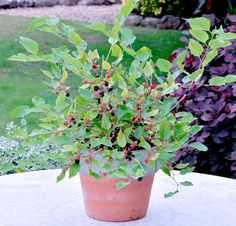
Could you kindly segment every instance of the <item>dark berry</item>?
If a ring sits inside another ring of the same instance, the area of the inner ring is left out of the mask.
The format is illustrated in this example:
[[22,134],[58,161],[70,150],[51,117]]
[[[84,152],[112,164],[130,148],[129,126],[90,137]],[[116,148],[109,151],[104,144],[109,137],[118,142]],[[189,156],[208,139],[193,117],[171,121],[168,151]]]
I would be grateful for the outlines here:
[[14,160],[13,159],[12,164],[14,164],[16,166],[19,164]]
[[70,93],[68,91],[66,94],[66,97],[70,97]]
[[116,139],[116,137],[114,135],[111,139],[111,142],[114,143]]
[[113,89],[113,87],[110,87],[108,90],[108,92],[111,92]]
[[106,87],[110,84],[106,81],[105,80],[104,84]]
[[132,155],[132,153],[133,152],[129,151],[128,150],[127,155]]
[[79,159],[75,159],[75,164],[79,164],[80,162],[80,160]]
[[99,87],[98,86],[94,86],[94,91],[98,91],[99,89]]
[[131,161],[132,159],[132,157],[128,155],[126,157],[127,160]]
[[143,177],[140,177],[136,180],[141,181],[143,180]]
[[104,96],[104,92],[102,91],[99,93],[102,98]]

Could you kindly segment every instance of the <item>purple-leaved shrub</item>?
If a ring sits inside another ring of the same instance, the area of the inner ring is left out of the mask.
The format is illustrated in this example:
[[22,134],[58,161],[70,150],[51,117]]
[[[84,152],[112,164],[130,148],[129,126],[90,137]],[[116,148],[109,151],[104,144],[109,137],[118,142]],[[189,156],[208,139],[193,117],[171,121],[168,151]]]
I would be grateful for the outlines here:
[[[222,86],[211,86],[207,85],[209,80],[217,76],[223,76],[236,74],[236,40],[233,40],[231,45],[227,47],[218,49],[218,54],[214,60],[205,68],[204,74],[200,81],[193,86],[189,85],[189,83],[184,84],[176,91],[175,96],[181,98],[185,93],[185,98],[184,103],[176,110],[191,112],[197,119],[196,123],[203,126],[203,129],[192,139],[205,144],[208,148],[208,152],[191,152],[188,147],[185,148],[178,151],[177,158],[178,161],[190,162],[191,164],[196,163],[195,171],[205,173],[233,178],[236,178],[236,83],[232,83]],[[195,71],[199,66],[199,58],[192,56],[190,51],[185,58],[185,69],[189,72]],[[236,16],[231,16],[226,20],[228,26],[223,31],[236,33]],[[170,56],[169,60],[171,61],[179,55],[184,49],[178,49]],[[188,43],[187,39],[183,38],[187,45]]]

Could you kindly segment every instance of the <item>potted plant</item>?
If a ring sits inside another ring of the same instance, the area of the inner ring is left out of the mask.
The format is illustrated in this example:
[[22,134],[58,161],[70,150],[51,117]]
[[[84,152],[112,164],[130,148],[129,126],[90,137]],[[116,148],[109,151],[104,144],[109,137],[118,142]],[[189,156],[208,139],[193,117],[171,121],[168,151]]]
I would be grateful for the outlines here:
[[[172,93],[181,85],[175,81],[182,73],[186,74],[184,82],[193,85],[200,79],[205,67],[217,54],[217,48],[231,44],[228,40],[236,37],[230,33],[226,33],[221,29],[210,32],[210,21],[204,18],[189,19],[190,31],[194,38],[190,39],[188,49],[192,54],[200,59],[200,63],[196,71],[186,71],[183,62],[187,51],[183,51],[175,60],[178,70],[172,73],[172,65],[168,60],[162,59],[154,60],[150,49],[143,47],[138,50],[131,49],[135,38],[131,30],[122,26],[126,18],[135,6],[135,1],[129,0],[114,19],[114,25],[111,29],[102,24],[92,24],[88,26],[92,30],[101,32],[108,37],[110,48],[106,56],[100,56],[98,50],[87,50],[87,44],[73,27],[60,22],[56,19],[36,19],[30,27],[30,31],[36,29],[54,34],[67,40],[74,47],[62,46],[52,49],[52,53],[42,53],[36,41],[20,36],[20,42],[29,54],[16,54],[9,59],[17,61],[30,62],[42,61],[51,64],[51,70],[41,70],[50,79],[48,85],[56,98],[54,104],[46,103],[41,97],[33,97],[33,106],[20,106],[13,111],[13,115],[24,118],[29,114],[38,113],[39,121],[39,128],[28,133],[26,127],[15,130],[15,136],[21,138],[26,147],[29,143],[60,144],[64,151],[64,157],[69,160],[56,180],[60,182],[69,172],[69,177],[73,177],[80,173],[85,205],[88,216],[102,221],[127,221],[139,219],[146,215],[154,174],[159,168],[176,181],[177,187],[174,192],[169,192],[164,196],[169,197],[177,193],[179,184],[188,186],[192,183],[186,181],[178,183],[175,178],[174,169],[179,169],[181,175],[190,172],[194,169],[183,163],[174,164],[175,152],[187,145],[194,149],[206,151],[206,147],[200,143],[191,141],[193,136],[200,131],[201,125],[190,125],[195,119],[191,113],[183,112],[173,113],[172,111],[185,97],[176,100]],[[127,54],[134,59],[128,69],[124,65]],[[73,75],[78,76],[73,81],[74,90],[70,90],[67,81]],[[226,82],[235,81],[233,76],[228,76]],[[212,82],[217,85],[217,78]],[[57,155],[49,157],[57,159]]]

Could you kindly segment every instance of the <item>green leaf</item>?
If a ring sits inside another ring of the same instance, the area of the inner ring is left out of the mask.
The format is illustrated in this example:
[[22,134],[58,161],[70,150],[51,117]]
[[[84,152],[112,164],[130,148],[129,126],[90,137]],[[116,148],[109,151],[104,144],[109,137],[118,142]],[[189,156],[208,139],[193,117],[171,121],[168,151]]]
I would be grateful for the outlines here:
[[194,168],[195,167],[184,167],[186,168],[181,169],[180,173],[181,175],[185,175],[185,174],[193,172]]
[[103,113],[102,118],[102,126],[104,129],[109,130],[111,127],[111,123],[107,114],[105,113]]
[[117,182],[116,185],[116,189],[119,190],[123,188],[131,183],[131,181],[123,182],[125,181],[119,181],[121,182]]
[[202,67],[201,69],[199,69],[195,71],[186,77],[191,81],[195,81],[196,82],[197,81],[202,77],[204,70]]
[[179,192],[177,189],[176,191],[167,193],[163,196],[166,198],[169,198],[173,196]]
[[215,40],[211,40],[209,43],[209,46],[213,49],[221,48],[229,46],[232,44],[231,42],[226,40],[220,39],[213,39]]
[[217,49],[213,49],[209,51],[205,57],[202,63],[203,68],[204,67],[210,63],[217,55],[218,53]]
[[43,129],[34,129],[29,136],[31,137],[41,135],[50,134],[51,132],[47,130]]
[[120,89],[124,89],[128,86],[127,85],[123,77],[119,75],[118,76],[118,86]]
[[152,117],[158,114],[159,113],[159,109],[155,109],[157,110],[154,110],[150,112],[147,113],[148,117]]
[[60,145],[64,145],[70,143],[71,139],[69,137],[65,136],[60,136],[56,137],[51,137],[47,139],[48,142]]
[[158,68],[159,68],[160,71],[165,72],[169,72],[171,70],[172,66],[172,65],[168,60],[162,59],[158,59],[156,63]]
[[44,104],[45,104],[45,102],[43,98],[36,96],[32,98],[32,103],[36,106],[40,106]]
[[169,86],[169,87],[164,90],[163,91],[163,95],[167,95],[174,92],[179,86],[178,84],[173,83],[173,84]]
[[0,168],[0,172],[6,173],[10,171],[14,170],[15,166],[13,163],[8,162],[6,163],[1,163]]
[[[112,30],[113,31],[117,33],[119,33],[120,29],[121,29],[122,23],[124,21],[119,20],[118,17],[116,17],[115,16],[114,21],[113,25],[114,23]],[[113,40],[109,40],[109,43],[114,44]]]
[[142,136],[144,135],[144,131],[142,127],[140,125],[137,129],[136,127],[136,131],[134,132],[134,136],[138,139]]
[[26,111],[30,109],[30,108],[29,106],[23,105],[21,106],[19,106],[16,108],[11,112],[11,116],[15,118],[22,118],[29,113]]
[[106,70],[110,70],[111,68],[111,66],[107,61],[103,60],[102,64],[102,68]]
[[83,40],[82,39],[79,35],[79,34],[73,31],[69,33],[68,40],[73,44],[76,46],[79,46]]
[[144,47],[140,48],[137,52],[137,55],[136,56],[140,61],[144,62],[148,60],[151,56],[151,51],[150,49],[146,47]]
[[157,153],[158,155],[158,159],[165,161],[166,161],[176,156],[176,154],[174,153],[163,152],[159,153],[161,154]]
[[191,29],[194,30],[204,30],[209,31],[210,29],[210,20],[206,18],[202,17],[197,17],[199,18],[193,18],[185,20],[189,23]]
[[87,89],[79,88],[78,93],[79,91],[79,94],[87,100],[91,100],[93,97],[93,96],[92,92]]
[[31,32],[36,29],[40,27],[41,27],[41,26],[46,24],[45,18],[36,18],[38,19],[34,19],[32,22],[27,28],[28,31]]
[[222,77],[217,76],[215,77],[214,77],[209,80],[209,84],[215,86],[221,86],[226,84],[225,79],[226,78]]
[[57,177],[57,183],[61,181],[65,178],[66,173],[65,172],[61,172]]
[[170,169],[165,166],[163,168],[162,166],[162,171],[169,176],[171,176]]
[[144,72],[145,76],[149,77],[150,76],[154,73],[154,71],[153,67],[150,62],[147,62],[144,68]]
[[92,148],[96,147],[102,144],[106,146],[111,147],[112,145],[111,141],[107,138],[106,137],[100,138],[95,138],[91,137],[90,139],[90,143]]
[[121,32],[121,38],[123,43],[127,45],[131,45],[135,40],[136,38],[131,30],[125,27],[126,28],[122,28],[120,32]]
[[190,132],[190,133],[194,135],[198,133],[200,130],[201,132],[202,126],[196,125],[195,125],[191,127]]
[[93,24],[89,24],[87,27],[92,30],[97,31],[106,31],[107,29],[107,28],[104,24],[100,23],[91,23]]
[[20,36],[20,41],[19,41],[22,46],[30,53],[35,54],[35,55],[38,54],[39,50],[39,47],[37,42],[31,39],[24,37]]
[[186,56],[187,52],[187,50],[182,51],[180,54],[179,53],[176,59],[176,62],[180,69],[181,68],[183,67],[183,62]]
[[100,179],[101,177],[101,176],[93,171],[91,167],[89,169],[89,175],[96,178],[96,179]]
[[108,138],[104,137],[102,138],[101,139],[101,144],[106,145],[104,146],[112,147],[112,143],[111,142]]
[[171,133],[170,127],[168,123],[165,119],[163,119],[160,124],[160,138],[164,141],[168,141],[170,139]]
[[41,70],[43,74],[52,80],[54,79],[54,78],[53,74],[49,71],[45,70]]
[[87,26],[87,27],[92,30],[96,31],[100,31],[101,32],[108,37],[111,38],[117,39],[117,33],[110,30],[103,24],[101,23],[94,23]]
[[182,184],[184,186],[193,186],[193,184],[189,181],[183,181],[185,182],[180,182],[180,184]]
[[197,118],[193,116],[191,112],[179,112],[175,114],[176,118],[180,118],[179,117],[181,118],[181,122],[187,122],[189,124],[197,119]]
[[176,165],[175,168],[180,170],[185,168],[188,167],[189,163],[180,163]]
[[96,49],[92,51],[90,50],[89,49],[88,55],[89,59],[93,61],[94,60],[96,59],[97,61],[100,57],[99,56],[98,50]]
[[131,48],[130,48],[125,45],[126,44],[120,43],[121,46],[124,51],[128,54],[134,57],[136,56],[136,52]]
[[146,150],[150,150],[151,149],[151,145],[147,142],[146,143],[145,139],[141,139],[141,143],[140,141],[139,146],[145,148]]
[[225,75],[225,80],[226,84],[234,82],[236,82],[236,75],[227,75],[226,77]]
[[228,33],[220,33],[218,36],[218,38],[221,38],[225,40],[231,40],[236,39],[236,34],[231,32],[226,32]]
[[56,109],[59,111],[66,107],[67,105],[66,101],[65,100],[65,93],[64,92],[60,92],[60,93],[56,100]]
[[122,56],[122,50],[119,45],[115,44],[112,46],[112,50],[111,55],[118,58],[118,56],[119,58],[121,54]]
[[10,60],[14,61],[27,62],[35,62],[42,61],[42,58],[38,56],[32,55],[27,55],[20,53],[21,54],[14,55],[7,59]]
[[74,164],[76,163],[72,164],[69,170],[69,178],[71,178],[75,176],[79,173],[80,169],[80,165],[78,164]]
[[183,144],[176,142],[172,142],[174,143],[171,143],[166,146],[165,146],[163,150],[167,152],[170,152],[175,153],[176,151],[181,149],[182,145]]
[[94,148],[100,145],[101,145],[101,141],[100,138],[95,138],[91,137],[90,140],[91,147]]
[[126,3],[120,10],[118,14],[118,17],[121,16],[124,18],[126,18],[133,10],[135,6],[134,2],[135,4],[137,1],[138,0],[132,1],[134,0],[129,0],[127,1],[126,2]]
[[119,146],[123,148],[124,147],[126,146],[126,140],[125,136],[122,131],[123,130],[120,130],[117,137],[117,142]]
[[189,44],[189,46],[188,46],[191,52],[194,56],[200,57],[200,55],[201,55],[203,51],[203,47],[202,46],[199,42],[194,40],[195,39],[190,39]]
[[206,43],[209,38],[209,37],[206,31],[200,30],[191,30],[189,31],[191,35],[199,41],[204,42],[202,43]]
[[191,143],[190,146],[200,151],[204,151],[204,152],[208,150],[208,148],[206,146],[199,142],[193,142],[195,143]]

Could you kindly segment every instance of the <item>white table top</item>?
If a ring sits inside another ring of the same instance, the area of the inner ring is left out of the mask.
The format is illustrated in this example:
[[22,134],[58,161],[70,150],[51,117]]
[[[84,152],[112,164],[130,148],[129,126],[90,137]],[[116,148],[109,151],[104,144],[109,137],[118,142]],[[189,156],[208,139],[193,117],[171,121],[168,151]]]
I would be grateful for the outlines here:
[[232,226],[236,225],[236,180],[194,173],[184,176],[181,181],[190,180],[195,184],[191,187],[181,187],[179,192],[176,196],[166,199],[163,198],[164,193],[175,190],[175,186],[170,178],[159,171],[156,175],[152,192],[150,204],[147,216],[137,221],[125,223],[107,223],[94,220],[87,217],[84,210],[81,190],[78,176],[70,180],[67,179],[57,185],[54,180],[60,171],[56,170],[49,170],[47,171],[42,171],[4,176],[0,177],[0,226],[108,226],[112,225],[117,226],[197,226]]

